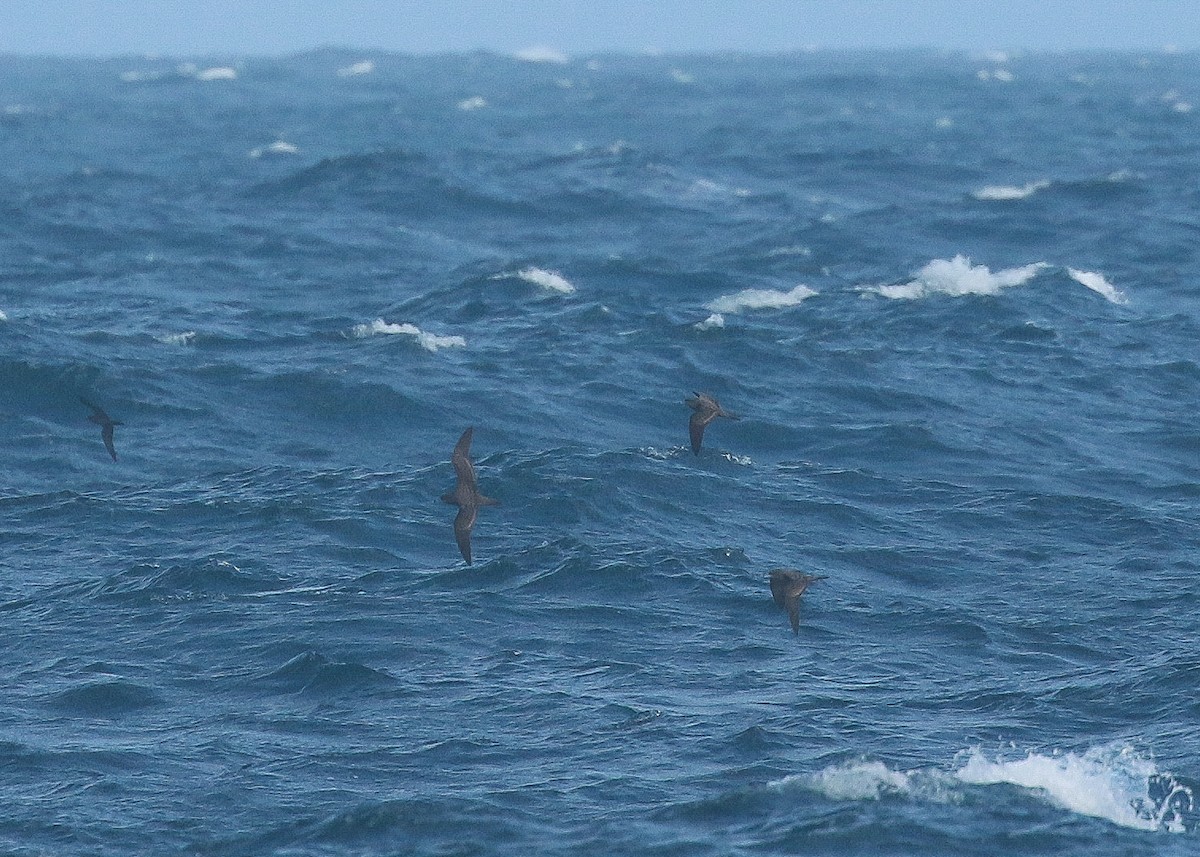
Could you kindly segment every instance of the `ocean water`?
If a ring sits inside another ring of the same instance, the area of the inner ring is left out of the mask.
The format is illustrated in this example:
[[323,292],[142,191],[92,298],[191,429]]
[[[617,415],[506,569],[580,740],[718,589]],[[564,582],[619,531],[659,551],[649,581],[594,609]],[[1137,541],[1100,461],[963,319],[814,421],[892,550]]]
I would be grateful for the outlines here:
[[[1189,53],[1030,55],[817,52],[783,56],[408,56],[327,51],[282,58],[64,60],[0,57],[0,628],[0,852],[15,855],[270,855],[1194,854],[1199,770],[1200,318],[1200,57]],[[480,489],[502,503],[479,511],[469,567],[454,546],[450,450],[469,425]],[[779,566],[827,576],[803,595],[798,635],[769,595],[767,572]],[[741,417],[715,421],[693,456],[683,400],[699,389]],[[120,419],[111,460],[81,396]]]

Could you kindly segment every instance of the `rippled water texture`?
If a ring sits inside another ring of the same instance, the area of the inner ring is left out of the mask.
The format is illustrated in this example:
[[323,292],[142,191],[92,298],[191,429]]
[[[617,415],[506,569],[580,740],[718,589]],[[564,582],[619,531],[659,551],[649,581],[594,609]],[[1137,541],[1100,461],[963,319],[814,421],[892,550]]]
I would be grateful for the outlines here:
[[[1200,492],[1197,213],[1200,64],[1192,54],[978,57],[934,54],[544,58],[538,63],[485,54],[419,58],[326,52],[281,59],[0,60],[0,622],[8,641],[0,650],[0,850],[17,855],[240,854],[1185,854],[1194,850],[1200,746],[1196,645]],[[467,567],[452,537],[450,450],[468,425],[479,490],[501,502],[479,510]],[[778,566],[826,576],[803,594],[797,635],[766,585]],[[693,455],[684,398],[707,391],[740,420],[716,419]],[[116,419],[113,462],[81,396]]]

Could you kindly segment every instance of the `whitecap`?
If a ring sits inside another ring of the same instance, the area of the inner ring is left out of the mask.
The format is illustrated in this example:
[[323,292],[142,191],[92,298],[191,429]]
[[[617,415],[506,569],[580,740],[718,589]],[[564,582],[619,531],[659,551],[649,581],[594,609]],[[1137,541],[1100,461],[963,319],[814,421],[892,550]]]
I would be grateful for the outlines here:
[[1132,748],[1107,745],[1078,754],[1071,752],[1047,755],[1030,751],[1024,758],[1013,760],[990,760],[977,750],[970,751],[965,763],[955,774],[961,782],[976,785],[1009,784],[1029,789],[1058,806],[1078,814],[1105,819],[1122,826],[1146,830],[1175,829],[1179,819],[1157,817],[1149,792],[1151,777],[1159,775],[1153,762],[1140,756]]
[[1015,186],[987,186],[971,193],[976,199],[992,201],[997,200],[1004,201],[1025,199],[1038,191],[1050,186],[1050,182],[1046,180],[1038,180],[1019,187]]
[[388,323],[381,319],[377,319],[369,324],[361,324],[354,327],[351,332],[356,338],[364,338],[380,334],[391,335],[406,335],[414,337],[420,346],[431,352],[435,352],[442,348],[453,347],[462,347],[466,345],[465,338],[455,335],[441,336],[420,330],[417,326],[409,323],[397,324]]
[[671,77],[675,82],[686,85],[692,84],[696,81],[693,75],[675,67],[670,72]]
[[266,146],[257,147],[249,152],[248,156],[252,158],[260,158],[266,156],[275,156],[295,154],[299,152],[299,148],[295,145],[282,140],[278,140]]
[[798,285],[789,291],[762,289],[746,289],[735,294],[722,296],[706,304],[705,308],[713,313],[736,313],[744,309],[770,309],[794,306],[817,294],[813,289],[803,285]]
[[994,294],[1005,288],[1024,284],[1046,266],[1044,261],[1016,268],[1004,269],[993,274],[985,265],[972,266],[969,259],[957,254],[952,260],[935,259],[918,271],[915,279],[906,284],[881,286],[876,289],[883,296],[894,299],[918,299],[933,293],[940,293],[953,296]]
[[793,775],[768,783],[772,787],[781,788],[798,785],[819,793],[833,800],[878,800],[886,795],[908,793],[911,787],[911,776],[907,773],[890,769],[884,763],[876,761],[858,761],[840,765],[831,766],[811,775]]
[[0,311],[0,322],[3,322],[8,320],[8,318],[6,314],[1,310]]
[[960,754],[958,768],[950,770],[930,768],[896,770],[879,761],[859,760],[831,766],[812,774],[798,774],[767,782],[768,788],[783,790],[797,787],[816,792],[836,801],[874,801],[893,796],[935,803],[962,803],[966,788],[1006,784],[1029,790],[1031,798],[1043,800],[1069,812],[1104,819],[1129,828],[1183,832],[1192,819],[1183,815],[1194,812],[1196,796],[1193,787],[1158,769],[1152,759],[1117,741],[1079,753],[1049,753],[1029,752],[1022,758],[989,758],[976,748]]
[[713,313],[706,319],[693,325],[695,329],[701,331],[724,328],[725,322],[723,315],[717,313]]
[[565,64],[569,63],[569,57],[559,50],[546,46],[532,46],[514,53],[515,58],[526,62],[558,64]]
[[196,335],[196,331],[187,331],[182,333],[170,334],[166,334],[156,337],[158,341],[164,344],[181,346],[191,344]]
[[1084,271],[1068,267],[1068,274],[1076,281],[1101,295],[1111,302],[1118,304],[1124,304],[1129,302],[1122,292],[1106,280],[1102,274]]
[[363,60],[337,70],[337,76],[342,77],[360,76],[374,72],[375,68],[374,62],[370,60]]
[[487,102],[482,96],[475,96],[461,100],[457,104],[457,108],[464,111],[468,111],[481,109],[487,106]]
[[234,80],[238,76],[235,69],[230,67],[213,67],[199,71],[195,75],[196,79],[201,81]]
[[520,279],[539,286],[545,289],[565,294],[575,292],[575,286],[557,272],[530,266],[520,270],[517,275]]

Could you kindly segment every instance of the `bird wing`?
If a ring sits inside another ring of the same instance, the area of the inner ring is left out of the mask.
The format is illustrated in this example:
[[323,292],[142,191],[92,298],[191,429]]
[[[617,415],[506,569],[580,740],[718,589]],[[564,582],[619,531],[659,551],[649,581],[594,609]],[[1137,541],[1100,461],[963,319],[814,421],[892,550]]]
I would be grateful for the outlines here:
[[102,438],[105,446],[114,461],[118,460],[114,445],[114,430],[111,421],[102,426]]
[[692,449],[697,456],[700,450],[705,428],[712,419],[712,413],[697,409],[692,415],[689,420],[689,431]]
[[787,606],[788,615],[791,626],[795,634],[798,634],[799,622],[799,594],[793,594],[788,597],[786,606]]
[[452,454],[451,461],[454,468],[460,485],[467,487],[473,494],[476,489],[476,481],[473,467],[469,456],[474,427],[469,427],[463,433],[456,445]]
[[93,412],[93,417],[98,417],[100,421],[109,422],[110,418],[104,410],[97,405],[91,402],[82,396],[79,397],[81,402]]
[[788,583],[787,575],[778,571],[772,571],[770,574],[770,587],[774,601],[779,607],[786,607],[786,595]]
[[461,505],[458,513],[455,518],[453,527],[457,544],[463,557],[468,564],[472,563],[470,538],[477,511],[474,504]]

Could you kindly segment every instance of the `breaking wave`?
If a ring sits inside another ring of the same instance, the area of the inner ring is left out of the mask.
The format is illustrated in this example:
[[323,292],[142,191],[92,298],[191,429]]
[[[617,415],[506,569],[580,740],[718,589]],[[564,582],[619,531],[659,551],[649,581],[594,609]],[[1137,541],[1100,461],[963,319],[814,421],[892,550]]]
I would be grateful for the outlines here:
[[1069,268],[1068,272],[1072,279],[1104,297],[1112,303],[1124,304],[1129,302],[1123,293],[1110,283],[1106,279],[1102,274]]
[[377,319],[369,324],[361,324],[354,327],[351,332],[355,338],[365,338],[380,334],[391,335],[406,335],[415,338],[420,346],[431,352],[436,352],[442,348],[455,347],[462,347],[466,345],[466,340],[462,336],[454,335],[437,335],[423,331],[411,323],[394,324],[386,322],[382,319]]
[[789,291],[762,289],[746,289],[735,294],[722,296],[706,304],[704,308],[715,314],[736,313],[746,309],[771,309],[795,306],[818,293],[804,285],[798,285]]
[[836,801],[876,801],[891,797],[934,803],[962,803],[970,789],[1000,785],[1022,788],[1026,798],[1041,801],[1075,814],[1103,819],[1126,828],[1177,833],[1194,829],[1198,820],[1195,785],[1170,773],[1160,771],[1153,760],[1127,745],[1111,744],[1080,752],[1029,752],[1018,758],[990,758],[977,748],[965,752],[960,766],[949,770],[939,768],[897,769],[875,760],[862,760],[830,766],[812,774],[792,775],[768,784],[777,788],[800,787]]
[[993,272],[985,265],[972,265],[968,257],[957,255],[951,260],[935,259],[916,272],[915,279],[905,284],[880,286],[876,289],[883,296],[894,299],[918,299],[935,293],[953,296],[976,295],[993,295],[1006,288],[1023,285],[1048,266],[1043,262]]

